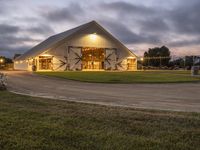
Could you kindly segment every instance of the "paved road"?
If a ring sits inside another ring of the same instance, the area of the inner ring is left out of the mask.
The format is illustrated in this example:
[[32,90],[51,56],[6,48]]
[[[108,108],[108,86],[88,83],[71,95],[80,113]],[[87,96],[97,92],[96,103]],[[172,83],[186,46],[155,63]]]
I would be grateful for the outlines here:
[[142,108],[159,109],[166,110],[185,111],[189,111],[200,112],[200,83],[174,84],[102,84],[78,82],[74,81],[55,78],[40,76],[31,73],[25,72],[6,72],[8,76],[8,86],[9,90],[15,92],[23,94],[41,97],[45,97],[63,100],[75,101],[87,103],[93,103],[98,104],[119,106],[132,107]]

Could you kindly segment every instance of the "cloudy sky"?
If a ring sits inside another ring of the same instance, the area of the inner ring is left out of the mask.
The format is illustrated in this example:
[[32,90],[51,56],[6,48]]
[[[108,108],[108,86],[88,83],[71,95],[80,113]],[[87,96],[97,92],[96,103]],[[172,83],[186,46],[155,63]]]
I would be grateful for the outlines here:
[[98,22],[125,44],[129,48],[137,54],[142,55],[145,50],[153,47],[165,45],[171,49],[173,55],[190,55],[195,54],[200,55],[200,0],[120,0],[43,0],[0,0],[0,55],[4,55],[11,58],[16,53],[23,53],[35,45],[52,35],[61,32],[95,19]]

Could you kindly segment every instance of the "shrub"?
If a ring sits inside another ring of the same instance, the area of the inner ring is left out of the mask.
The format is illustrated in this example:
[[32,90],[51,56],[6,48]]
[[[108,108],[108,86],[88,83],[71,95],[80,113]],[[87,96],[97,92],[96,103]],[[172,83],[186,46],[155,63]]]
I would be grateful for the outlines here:
[[0,73],[0,90],[6,90],[6,75],[2,73]]

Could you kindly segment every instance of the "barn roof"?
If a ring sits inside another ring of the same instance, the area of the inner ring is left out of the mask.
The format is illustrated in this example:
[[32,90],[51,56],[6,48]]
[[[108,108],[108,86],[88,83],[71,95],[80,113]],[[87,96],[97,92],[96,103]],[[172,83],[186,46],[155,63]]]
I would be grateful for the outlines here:
[[134,54],[118,40],[108,32],[101,26],[95,21],[91,21],[91,22],[84,24],[72,29],[66,31],[52,36],[48,38],[44,41],[40,43],[22,55],[16,58],[15,60],[25,60],[31,58],[32,58],[41,54],[48,50],[54,46],[59,42],[71,36],[77,32],[86,28],[92,24],[96,24],[97,25],[106,32],[113,38],[118,42],[133,55],[136,56],[135,54]]

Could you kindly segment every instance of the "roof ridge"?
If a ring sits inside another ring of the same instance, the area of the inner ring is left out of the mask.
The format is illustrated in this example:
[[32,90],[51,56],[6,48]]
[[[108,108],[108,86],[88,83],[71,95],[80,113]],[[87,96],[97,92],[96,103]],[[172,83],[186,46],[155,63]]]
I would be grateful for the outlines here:
[[[30,49],[22,55],[16,58],[16,60],[25,59],[27,59],[27,56],[25,55],[28,55],[32,53],[33,53],[33,51],[39,47],[42,47],[37,50],[39,54],[39,52],[41,49],[48,49],[48,47],[49,47],[66,38],[67,37],[68,37],[79,30],[76,29],[82,29],[82,27],[86,26],[92,23],[96,23],[96,21],[90,21],[90,22],[83,24],[71,29],[67,30],[63,32],[61,32],[57,34],[50,36],[48,38],[36,45],[32,48]],[[50,42],[52,40],[54,40],[54,42]],[[70,35],[65,35],[68,33]],[[45,47],[45,45],[47,45],[46,48]],[[48,44],[49,41],[50,43]]]
[[70,29],[59,33],[51,36],[48,38],[52,37],[63,34],[64,33],[75,30],[76,29],[84,26],[95,22],[96,23],[98,23],[94,20],[89,22],[88,22],[80,25],[76,27]]
[[19,57],[18,57],[14,60],[24,60],[38,55],[48,50],[52,47],[69,37],[81,30],[83,30],[89,26],[94,24],[95,25],[97,26],[109,35],[113,39],[116,41],[122,46],[126,49],[131,53],[131,54],[136,55],[128,49],[123,43],[116,38],[108,31],[97,22],[94,20],[91,21],[86,23],[78,26],[74,28],[59,33],[51,36],[46,39],[29,50]]

